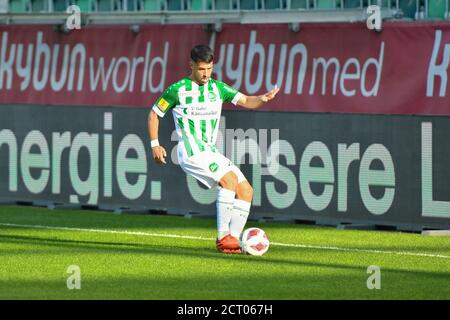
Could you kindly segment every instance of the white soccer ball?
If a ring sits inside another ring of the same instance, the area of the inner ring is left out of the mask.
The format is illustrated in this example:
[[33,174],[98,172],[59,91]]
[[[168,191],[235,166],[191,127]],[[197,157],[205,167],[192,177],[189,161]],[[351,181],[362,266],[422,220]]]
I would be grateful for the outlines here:
[[260,256],[264,254],[268,251],[270,242],[266,234],[263,229],[252,227],[254,228],[249,228],[245,230],[242,234],[241,239],[241,248],[244,253],[256,256]]

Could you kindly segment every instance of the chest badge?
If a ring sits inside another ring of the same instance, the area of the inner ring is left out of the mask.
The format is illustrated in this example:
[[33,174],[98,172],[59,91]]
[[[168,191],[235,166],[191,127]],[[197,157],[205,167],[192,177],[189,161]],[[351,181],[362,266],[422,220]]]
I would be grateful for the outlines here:
[[217,99],[217,97],[215,93],[213,92],[208,92],[208,98],[211,102],[215,102]]

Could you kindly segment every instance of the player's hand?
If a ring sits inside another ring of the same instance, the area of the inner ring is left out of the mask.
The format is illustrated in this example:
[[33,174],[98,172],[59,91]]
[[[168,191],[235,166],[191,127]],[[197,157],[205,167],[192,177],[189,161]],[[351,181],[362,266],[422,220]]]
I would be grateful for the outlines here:
[[166,162],[165,158],[167,155],[166,150],[161,146],[156,146],[152,148],[152,152],[153,156],[154,159],[157,164],[166,164]]
[[271,90],[265,94],[261,96],[260,97],[263,102],[267,102],[273,99],[279,91],[281,89],[276,86]]

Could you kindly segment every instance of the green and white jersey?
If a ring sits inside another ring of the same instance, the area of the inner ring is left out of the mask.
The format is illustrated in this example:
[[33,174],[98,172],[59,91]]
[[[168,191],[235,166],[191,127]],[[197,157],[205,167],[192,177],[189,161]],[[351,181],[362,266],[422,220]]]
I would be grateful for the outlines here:
[[183,156],[192,156],[206,150],[217,152],[216,141],[223,102],[230,102],[236,105],[241,96],[241,93],[221,81],[210,79],[206,85],[198,85],[187,76],[179,81],[170,85],[162,95],[158,99],[152,109],[162,118],[171,109],[173,115],[179,143],[179,148],[182,147]]

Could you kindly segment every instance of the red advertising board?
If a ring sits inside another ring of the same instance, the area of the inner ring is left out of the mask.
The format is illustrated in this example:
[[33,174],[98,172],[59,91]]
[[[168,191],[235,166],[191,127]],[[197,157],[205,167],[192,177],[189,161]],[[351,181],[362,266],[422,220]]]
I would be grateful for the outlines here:
[[143,25],[136,34],[127,26],[91,26],[66,34],[58,32],[51,26],[0,26],[0,104],[28,104],[94,106],[149,107],[170,83],[189,74],[189,50],[194,44],[209,43],[215,50],[215,78],[225,81],[245,94],[254,95],[261,94],[277,85],[281,88],[279,96],[260,110],[274,111],[446,115],[450,115],[450,86],[448,81],[450,58],[450,23],[440,22],[417,23],[405,22],[392,22],[383,24],[383,31],[379,33],[369,31],[363,23],[304,24],[297,33],[288,30],[287,24],[247,25],[232,24],[223,26],[223,30],[215,35],[205,32],[200,25]]

